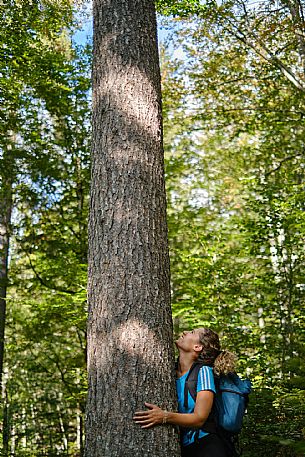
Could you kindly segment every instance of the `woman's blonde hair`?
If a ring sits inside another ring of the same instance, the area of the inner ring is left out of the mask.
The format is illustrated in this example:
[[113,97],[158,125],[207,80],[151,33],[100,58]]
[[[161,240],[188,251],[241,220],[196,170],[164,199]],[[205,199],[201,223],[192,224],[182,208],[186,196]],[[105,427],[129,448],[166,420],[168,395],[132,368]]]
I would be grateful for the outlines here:
[[234,372],[237,358],[232,352],[225,350],[221,350],[219,338],[218,334],[212,330],[208,328],[200,328],[198,334],[199,332],[199,338],[200,344],[203,348],[199,356],[198,361],[206,364],[213,367],[213,371],[217,376],[221,375],[225,375],[231,372]]

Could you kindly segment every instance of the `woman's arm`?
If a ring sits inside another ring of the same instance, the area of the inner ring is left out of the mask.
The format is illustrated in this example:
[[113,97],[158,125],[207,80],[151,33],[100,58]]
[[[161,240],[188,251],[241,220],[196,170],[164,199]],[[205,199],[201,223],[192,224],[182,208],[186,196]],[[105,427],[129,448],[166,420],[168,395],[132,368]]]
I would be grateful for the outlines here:
[[205,423],[211,411],[213,403],[214,395],[213,391],[208,391],[204,390],[197,393],[195,408],[193,413],[179,413],[164,411],[154,404],[144,403],[150,410],[135,412],[133,420],[141,426],[141,428],[149,428],[156,425],[168,423],[182,427],[199,428]]

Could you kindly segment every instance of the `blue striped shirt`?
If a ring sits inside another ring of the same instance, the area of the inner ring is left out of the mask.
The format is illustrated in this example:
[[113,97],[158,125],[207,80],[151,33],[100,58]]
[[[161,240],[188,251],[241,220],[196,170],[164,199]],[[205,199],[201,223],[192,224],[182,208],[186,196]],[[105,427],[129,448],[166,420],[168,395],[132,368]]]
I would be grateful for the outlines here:
[[[184,394],[185,382],[188,375],[189,371],[176,380],[176,385],[178,400],[178,413],[194,413],[195,403],[189,392],[188,394],[188,406],[187,410],[184,406]],[[199,371],[198,375],[197,388],[197,392],[207,390],[213,391],[216,394],[213,372],[212,368],[207,366],[202,366]],[[183,446],[186,446],[194,442],[195,436],[197,429],[181,428],[182,442]],[[203,437],[208,434],[199,429],[199,438]]]

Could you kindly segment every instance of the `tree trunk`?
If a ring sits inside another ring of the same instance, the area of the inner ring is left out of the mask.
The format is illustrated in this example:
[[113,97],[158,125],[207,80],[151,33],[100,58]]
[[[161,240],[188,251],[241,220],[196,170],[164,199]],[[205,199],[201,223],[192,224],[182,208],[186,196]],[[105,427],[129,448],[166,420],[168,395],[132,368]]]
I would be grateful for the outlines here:
[[12,207],[12,185],[11,180],[2,176],[2,180],[0,192],[0,393],[1,391],[4,356],[4,338],[5,332],[6,310],[6,298],[8,274],[9,237],[11,217]]
[[2,452],[4,457],[6,457],[9,455],[9,451],[10,429],[11,428],[10,421],[10,410],[8,396],[6,388],[5,387],[5,391],[2,393],[3,405],[3,411],[2,442]]
[[89,280],[88,361],[89,386],[86,427],[86,457],[158,457],[174,457],[180,455],[176,429],[171,426],[159,426],[153,429],[144,430],[132,422],[133,412],[144,408],[145,401],[170,409],[176,409],[174,378],[174,359],[170,302],[170,287],[162,140],[160,73],[159,67],[154,0],[95,0],[94,9],[93,121],[92,179],[91,186],[91,207],[89,221]]

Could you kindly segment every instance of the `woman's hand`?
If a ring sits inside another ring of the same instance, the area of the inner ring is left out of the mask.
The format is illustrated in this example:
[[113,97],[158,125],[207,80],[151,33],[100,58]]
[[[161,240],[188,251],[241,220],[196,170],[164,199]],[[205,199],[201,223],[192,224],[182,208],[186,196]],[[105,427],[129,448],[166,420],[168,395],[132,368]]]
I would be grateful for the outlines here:
[[158,425],[166,423],[167,414],[168,413],[157,406],[153,404],[145,403],[145,406],[150,409],[149,410],[143,411],[138,411],[134,413],[134,415],[133,419],[137,424],[141,425],[141,428],[149,428]]

